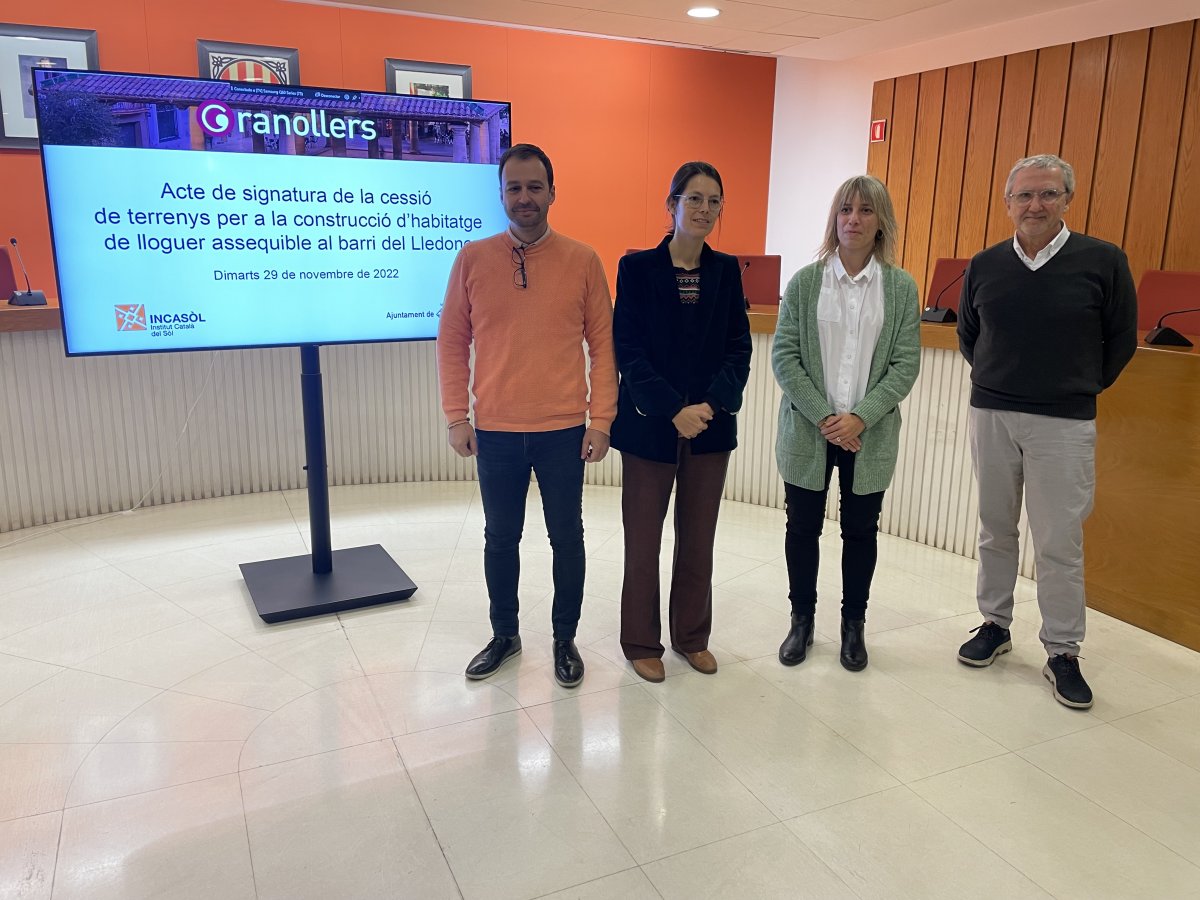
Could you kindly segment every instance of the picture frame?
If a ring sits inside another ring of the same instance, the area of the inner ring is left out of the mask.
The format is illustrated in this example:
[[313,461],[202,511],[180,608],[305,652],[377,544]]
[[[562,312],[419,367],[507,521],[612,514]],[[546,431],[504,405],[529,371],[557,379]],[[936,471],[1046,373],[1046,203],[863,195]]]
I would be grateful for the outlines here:
[[225,42],[197,39],[198,72],[201,77],[232,81],[290,84],[300,84],[298,49],[292,48]]
[[37,124],[34,108],[31,71],[34,66],[80,70],[99,69],[97,31],[92,30],[0,23],[0,148],[36,149],[38,145]]
[[438,96],[469,100],[472,96],[471,66],[388,58],[385,61],[385,77],[386,89],[388,93]]

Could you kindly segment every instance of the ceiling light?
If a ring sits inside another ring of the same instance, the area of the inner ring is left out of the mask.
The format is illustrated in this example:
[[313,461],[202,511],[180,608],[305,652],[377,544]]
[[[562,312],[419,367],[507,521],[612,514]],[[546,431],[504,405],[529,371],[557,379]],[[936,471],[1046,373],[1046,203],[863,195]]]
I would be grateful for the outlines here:
[[697,6],[688,10],[688,15],[697,18],[714,18],[720,14],[720,10],[710,6]]

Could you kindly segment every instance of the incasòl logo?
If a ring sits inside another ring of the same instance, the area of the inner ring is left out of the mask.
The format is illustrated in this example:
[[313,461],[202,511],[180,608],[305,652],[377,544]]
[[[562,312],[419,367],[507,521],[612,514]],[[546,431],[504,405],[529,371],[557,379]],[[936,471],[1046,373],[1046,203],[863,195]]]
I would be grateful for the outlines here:
[[147,331],[147,319],[144,304],[120,304],[115,306],[116,320],[116,327],[118,332],[135,331]]
[[349,139],[360,137],[366,140],[373,140],[379,137],[374,121],[353,117],[331,116],[323,109],[310,109],[302,113],[274,113],[240,110],[236,112],[221,101],[207,101],[196,108],[197,122],[205,133],[214,137],[226,137],[236,130],[242,134],[326,137]]
[[202,313],[191,311],[177,313],[147,314],[144,304],[121,304],[115,306],[117,331],[121,332],[144,331],[149,329],[180,330],[194,329],[197,324],[208,324]]

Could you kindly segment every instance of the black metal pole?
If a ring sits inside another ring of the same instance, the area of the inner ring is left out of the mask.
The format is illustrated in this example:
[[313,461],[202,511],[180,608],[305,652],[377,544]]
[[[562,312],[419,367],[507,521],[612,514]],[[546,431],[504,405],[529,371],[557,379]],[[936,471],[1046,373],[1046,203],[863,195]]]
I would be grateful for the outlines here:
[[333,567],[331,542],[323,394],[318,345],[302,345],[300,349],[302,401],[306,454],[307,481],[312,551],[312,569],[315,574],[331,573]]

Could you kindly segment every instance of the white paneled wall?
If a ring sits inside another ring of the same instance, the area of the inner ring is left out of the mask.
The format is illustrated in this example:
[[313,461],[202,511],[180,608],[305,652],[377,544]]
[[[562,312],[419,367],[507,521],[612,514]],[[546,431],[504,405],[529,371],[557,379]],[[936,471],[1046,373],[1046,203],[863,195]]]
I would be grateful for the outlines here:
[[[70,359],[63,356],[60,332],[0,333],[0,532],[131,508],[146,494],[146,505],[304,486],[298,350],[288,349]],[[446,446],[432,343],[330,346],[322,350],[331,485],[474,479],[474,463],[457,458]],[[966,430],[968,374],[964,361],[952,351],[923,349],[921,377],[902,409],[905,421],[897,475],[885,502],[882,526],[886,532],[970,557],[975,555],[976,507]],[[770,369],[770,335],[755,335],[751,377],[739,422],[740,446],[732,457],[725,498],[782,509],[784,493],[773,461],[779,391]],[[587,469],[589,484],[619,485],[619,453]],[[1032,574],[1032,553],[1023,553],[1022,574]],[[836,499],[830,499],[830,516],[836,518]]]

